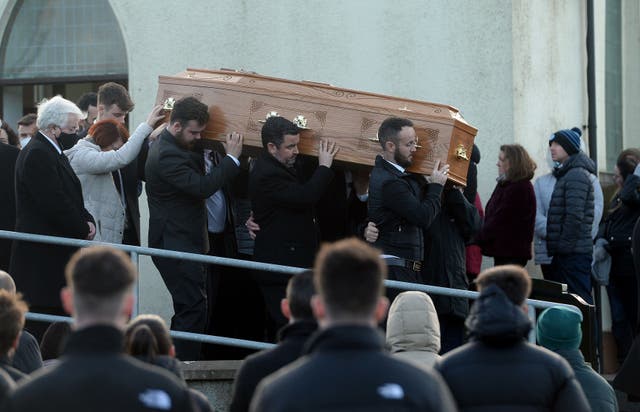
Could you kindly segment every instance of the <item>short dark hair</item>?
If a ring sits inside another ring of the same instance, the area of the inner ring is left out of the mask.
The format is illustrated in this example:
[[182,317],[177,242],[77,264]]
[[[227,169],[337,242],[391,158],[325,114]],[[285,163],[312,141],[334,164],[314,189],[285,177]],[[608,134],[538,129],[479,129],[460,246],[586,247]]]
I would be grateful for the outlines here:
[[83,302],[82,309],[92,313],[99,313],[103,310],[109,311],[108,315],[114,315],[113,311],[118,310],[119,301],[130,289],[136,278],[136,270],[128,255],[122,251],[109,246],[91,246],[79,250],[73,254],[65,270],[67,283],[74,292],[74,303],[80,313],[79,304]]
[[384,150],[386,142],[390,141],[397,145],[398,142],[398,135],[403,127],[413,127],[413,123],[411,120],[404,118],[391,117],[383,121],[378,130],[378,138],[381,146]]
[[4,356],[8,353],[16,339],[19,335],[24,326],[25,318],[25,313],[28,312],[28,306],[22,299],[21,294],[13,294],[6,290],[0,290],[0,355]]
[[30,126],[34,124],[36,122],[37,118],[37,114],[33,113],[29,113],[21,118],[17,123],[19,125],[26,126]]
[[200,125],[205,125],[209,120],[209,111],[208,106],[194,97],[184,97],[175,102],[170,117],[170,124],[178,122],[184,127],[189,121],[194,120]]
[[109,146],[118,140],[118,138],[122,138],[123,142],[127,141],[129,137],[129,133],[126,127],[121,123],[113,119],[106,119],[93,124],[89,129],[88,134],[99,147],[104,148]]
[[40,350],[43,360],[56,359],[62,354],[68,338],[72,331],[70,322],[54,322],[47,328],[42,338],[40,345]]
[[529,296],[531,291],[531,280],[529,275],[525,269],[516,265],[503,265],[491,268],[484,271],[479,274],[475,281],[479,291],[491,285],[496,285],[503,291],[513,304],[518,305],[522,305]]
[[97,95],[97,103],[106,107],[116,104],[121,110],[129,112],[134,109],[134,104],[130,97],[129,93],[125,87],[117,83],[112,82],[108,82],[99,87]]
[[[128,353],[134,355],[152,357],[156,355],[169,355],[173,343],[167,327],[162,318],[157,315],[149,314],[138,315],[138,316],[129,322],[125,330],[125,344]],[[152,335],[153,339],[150,339],[144,331],[138,331],[143,326],[147,328]],[[136,351],[135,355],[132,351]],[[154,352],[152,356],[151,351]]]
[[619,155],[617,159],[616,164],[623,179],[626,179],[630,175],[634,173],[635,168],[640,162],[640,150],[635,148],[631,148],[623,150]]
[[294,123],[280,116],[270,116],[265,122],[262,128],[261,133],[262,144],[265,149],[268,147],[268,143],[273,143],[278,149],[283,142],[285,135],[298,135],[300,131],[299,127]]
[[89,106],[92,106],[97,107],[97,102],[98,98],[97,93],[93,92],[87,92],[80,96],[76,103],[79,108],[84,112],[88,111]]
[[314,282],[319,294],[325,302],[327,312],[334,318],[347,317],[354,317],[363,318],[371,316],[375,310],[379,298],[383,292],[387,269],[380,256],[380,252],[362,241],[355,238],[351,238],[323,245],[316,258],[314,268]]
[[500,151],[504,152],[505,159],[508,163],[508,169],[506,173],[506,181],[516,182],[524,180],[531,180],[537,167],[536,163],[530,156],[524,147],[519,144],[509,144],[500,146]]
[[313,320],[314,318],[310,303],[312,296],[316,293],[313,278],[313,270],[307,270],[294,276],[289,280],[286,291],[286,295],[292,317],[297,321],[300,320]]

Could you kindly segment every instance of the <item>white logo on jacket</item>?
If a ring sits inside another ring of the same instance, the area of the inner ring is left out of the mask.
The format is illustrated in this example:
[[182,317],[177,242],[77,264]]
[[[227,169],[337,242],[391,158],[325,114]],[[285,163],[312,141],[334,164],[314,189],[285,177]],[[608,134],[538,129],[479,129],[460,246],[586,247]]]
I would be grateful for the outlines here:
[[165,391],[156,389],[148,389],[139,395],[139,399],[146,407],[151,408],[162,410],[170,410],[172,406],[171,398]]
[[377,388],[377,393],[382,397],[388,399],[404,399],[404,392],[403,387],[396,383],[387,383]]

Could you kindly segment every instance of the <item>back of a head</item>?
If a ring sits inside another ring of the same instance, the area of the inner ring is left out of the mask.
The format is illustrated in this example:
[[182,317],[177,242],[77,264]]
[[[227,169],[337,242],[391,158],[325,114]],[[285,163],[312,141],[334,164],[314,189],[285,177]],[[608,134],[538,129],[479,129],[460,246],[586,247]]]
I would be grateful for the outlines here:
[[131,287],[137,276],[136,270],[127,254],[110,246],[92,246],[78,250],[71,258],[65,270],[67,283],[73,293],[73,299],[76,316],[95,316],[105,319],[117,320],[121,314],[122,306],[125,296],[131,291]]
[[316,293],[313,278],[313,271],[308,270],[291,278],[288,283],[286,293],[287,298],[291,315],[295,321],[310,320],[314,320],[314,318],[310,303],[312,296]]
[[542,312],[538,319],[536,327],[536,331],[538,343],[542,346],[553,351],[562,350],[571,350],[578,349],[581,343],[582,337],[581,323],[582,319],[582,315],[579,311],[563,306],[556,306],[546,309]]
[[152,331],[146,324],[139,324],[129,332],[126,342],[126,352],[131,356],[143,358],[149,361],[153,359],[158,353],[158,344]]
[[0,356],[7,355],[18,337],[24,325],[25,319],[25,315],[28,310],[28,306],[22,299],[20,294],[11,293],[5,290],[0,290]]
[[171,112],[170,119],[170,124],[178,122],[184,127],[188,122],[193,120],[197,122],[197,124],[201,126],[206,124],[209,120],[209,111],[207,105],[201,102],[194,97],[186,97],[176,101]]
[[364,242],[355,238],[350,238],[333,243],[323,245],[316,258],[314,268],[314,280],[316,288],[325,305],[327,314],[332,320],[353,319],[367,320],[374,314],[377,303],[384,291],[384,281],[386,277],[387,269],[380,256],[380,252],[369,246]]
[[398,135],[403,127],[413,127],[413,123],[409,119],[392,117],[387,119],[383,121],[378,130],[378,135],[379,143],[384,151],[386,142],[390,141],[396,144],[398,143]]
[[9,292],[10,293],[15,294],[16,292],[16,288],[15,283],[13,279],[7,272],[0,270],[0,290],[5,290]]
[[97,95],[97,104],[101,105],[107,108],[115,104],[122,110],[128,112],[134,109],[134,104],[130,97],[129,93],[125,87],[115,82],[108,82],[99,87]]
[[40,350],[43,361],[58,358],[62,353],[68,337],[72,331],[70,322],[53,322],[46,330],[40,343]]
[[296,124],[283,117],[277,116],[272,116],[267,118],[261,130],[261,137],[263,148],[267,149],[268,143],[273,143],[278,149],[284,140],[284,135],[297,135],[301,132]]
[[391,352],[403,350],[419,350],[439,353],[441,345],[440,340],[440,325],[435,306],[430,296],[423,292],[415,291],[406,291],[401,293],[394,299],[389,310],[387,321],[386,336],[387,344],[391,346]]
[[[173,344],[169,331],[163,319],[157,315],[151,314],[143,314],[138,316],[129,322],[125,330],[125,346],[137,345],[135,342],[138,336],[134,333],[140,326],[144,326],[152,333],[156,346],[155,354],[160,355],[169,355]],[[144,335],[140,337],[144,339]]]
[[125,125],[113,119],[105,119],[107,120],[102,120],[94,124],[89,128],[88,135],[90,135],[96,144],[102,148],[108,147],[121,138],[124,143],[129,139],[129,133]]
[[481,272],[478,276],[475,281],[479,291],[491,285],[496,285],[501,289],[514,305],[521,306],[529,296],[531,291],[531,280],[525,269],[519,266],[513,265],[503,265],[494,267]]
[[70,115],[75,115],[82,119],[85,116],[80,109],[72,102],[58,95],[48,100],[45,99],[38,105],[37,124],[38,129],[44,130],[52,126],[63,126]]

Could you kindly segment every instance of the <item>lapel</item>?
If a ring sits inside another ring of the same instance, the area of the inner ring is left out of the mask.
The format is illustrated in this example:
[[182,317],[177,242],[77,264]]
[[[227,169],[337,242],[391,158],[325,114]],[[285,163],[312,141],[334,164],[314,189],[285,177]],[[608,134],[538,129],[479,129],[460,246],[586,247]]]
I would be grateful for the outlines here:
[[50,150],[51,154],[55,159],[60,168],[64,171],[74,184],[75,185],[79,186],[80,184],[76,174],[73,170],[69,163],[68,159],[64,153],[60,154],[56,150],[44,135],[39,131],[34,138],[39,141],[44,145]]

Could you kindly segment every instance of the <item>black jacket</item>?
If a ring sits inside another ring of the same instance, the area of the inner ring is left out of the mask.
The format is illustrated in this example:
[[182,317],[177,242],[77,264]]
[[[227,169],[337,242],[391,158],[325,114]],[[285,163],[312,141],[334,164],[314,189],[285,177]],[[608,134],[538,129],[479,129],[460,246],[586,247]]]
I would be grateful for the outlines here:
[[7,355],[3,355],[5,356],[0,357],[0,369],[4,370],[16,383],[20,383],[24,379],[28,379],[28,375],[15,368],[11,364],[11,359]]
[[70,412],[79,411],[148,411],[152,410],[183,411],[191,411],[191,399],[186,386],[178,380],[169,372],[136,360],[121,353],[123,337],[122,332],[110,326],[96,326],[84,328],[73,333],[69,339],[65,352],[56,367],[46,369],[34,375],[32,380],[15,391],[3,411],[12,412],[49,411],[53,410]]
[[470,342],[446,354],[436,365],[449,387],[461,411],[577,411],[589,411],[590,407],[571,367],[562,357],[548,350],[529,344],[525,339],[531,327],[531,323],[520,307],[514,305],[499,287],[491,285],[483,289],[466,322],[471,338]]
[[146,188],[149,206],[149,246],[171,250],[196,253],[206,253],[208,249],[208,239],[206,225],[207,219],[205,205],[205,199],[209,197],[238,174],[239,168],[230,157],[225,156],[217,167],[213,168],[210,174],[204,176],[204,158],[202,153],[187,150],[179,146],[174,137],[165,129],[150,148],[145,168]]
[[[431,285],[468,290],[468,279],[466,275],[465,243],[480,230],[481,222],[477,209],[469,203],[461,192],[455,189],[446,189],[443,195],[444,199],[442,209],[428,229],[424,230],[425,248],[425,255],[421,274],[423,283]],[[465,319],[468,314],[468,299],[434,295],[433,300],[439,315],[451,314]]]
[[346,325],[333,327],[320,331],[310,339],[307,345],[308,355],[264,379],[259,385],[251,405],[251,411],[369,411],[456,411],[455,403],[447,387],[437,373],[419,369],[388,354],[383,349],[384,339],[377,330],[367,326]]
[[254,219],[261,229],[256,236],[254,248],[254,260],[264,262],[303,267],[311,267],[319,244],[319,234],[315,219],[314,207],[325,191],[334,175],[330,168],[319,166],[309,180],[305,181],[296,173],[295,169],[286,167],[271,155],[265,151],[256,161],[249,177],[249,191]]
[[43,362],[38,342],[35,337],[25,330],[23,330],[20,336],[18,348],[16,350],[12,360],[12,366],[24,373],[29,374],[42,367],[43,366]]
[[423,230],[428,228],[440,212],[441,204],[440,198],[443,186],[436,184],[427,185],[422,177],[408,173],[402,173],[378,154],[370,177],[368,207],[369,219],[377,225],[379,232],[378,238],[374,245],[379,248],[385,253],[407,259],[422,261],[424,256],[424,243]]
[[625,180],[621,189],[614,197],[609,208],[609,214],[601,225],[597,236],[606,239],[608,243],[606,247],[612,258],[611,275],[618,276],[635,276],[635,269],[631,252],[633,229],[640,216],[640,177],[631,173]]
[[237,372],[234,383],[230,411],[235,412],[248,411],[250,403],[256,388],[262,379],[299,358],[302,354],[304,346],[307,340],[317,328],[316,322],[308,321],[300,321],[286,326],[280,330],[280,342],[275,348],[263,351],[246,358]]
[[557,180],[553,191],[547,216],[547,248],[549,256],[575,254],[592,254],[592,244],[591,228],[594,217],[594,199],[593,186],[590,179],[590,175],[596,172],[594,163],[582,151],[571,156],[561,165],[555,169],[553,173]]
[[[15,228],[16,215],[15,202],[15,166],[20,150],[13,146],[4,143],[0,143],[0,199],[3,199],[0,203],[0,230],[6,230],[13,231]],[[0,270],[9,271],[9,265],[12,241],[8,239],[0,238]]]
[[[60,154],[39,131],[20,153],[16,165],[16,230],[20,232],[85,239],[90,231],[87,222],[96,222],[85,208],[80,183],[65,154]],[[10,269],[18,291],[22,293],[31,306],[43,306],[62,310],[59,295],[61,288],[65,286],[64,269],[68,260],[78,248],[21,241],[16,241],[13,245]]]

